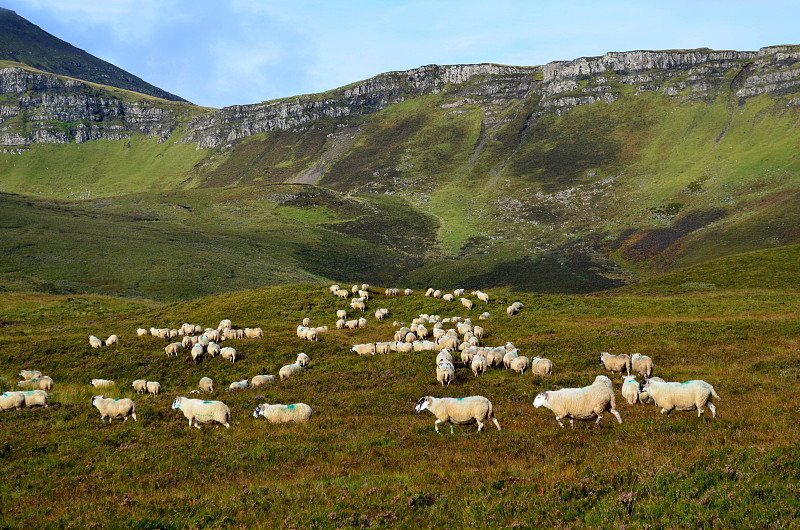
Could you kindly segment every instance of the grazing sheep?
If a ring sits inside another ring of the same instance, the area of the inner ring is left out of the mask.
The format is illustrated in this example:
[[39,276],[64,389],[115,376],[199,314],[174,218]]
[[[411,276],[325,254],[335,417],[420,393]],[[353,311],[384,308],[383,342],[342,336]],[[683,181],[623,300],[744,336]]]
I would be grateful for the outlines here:
[[306,317],[302,320],[302,326],[306,327],[310,326],[310,318]]
[[451,382],[454,381],[455,375],[455,370],[454,366],[452,362],[444,359],[437,363],[436,373],[437,381],[441,383],[444,387],[446,382],[448,387]]
[[[639,402],[643,404],[655,404],[653,399],[646,391],[642,390],[640,383],[639,396]],[[662,378],[654,376],[648,379],[652,381],[665,382]]]
[[463,289],[456,289],[453,291],[453,295],[457,297],[460,297],[464,295],[465,290]]
[[632,375],[627,376],[623,376],[623,381],[621,389],[622,395],[630,406],[636,404],[639,398],[639,382],[636,381],[636,376]]
[[347,322],[343,319],[338,319],[336,323],[336,328],[339,329],[345,329],[346,326],[347,328]]
[[99,379],[91,379],[90,384],[96,388],[107,388],[115,385],[115,382],[113,380]]
[[518,301],[515,302],[511,304],[511,305],[519,311],[520,310],[524,307],[522,303]]
[[662,382],[650,379],[641,383],[639,388],[640,392],[647,392],[649,397],[655,402],[656,406],[661,407],[661,413],[669,415],[674,410],[686,411],[697,410],[700,418],[706,405],[711,411],[712,417],[716,419],[716,408],[713,403],[713,399],[721,399],[710,384],[702,380],[694,380],[682,383],[674,382]]
[[651,358],[648,356],[643,355],[639,353],[635,353],[630,356],[631,370],[634,372],[638,373],[645,378],[650,378],[654,368],[654,364]]
[[402,342],[398,342],[396,345],[396,351],[399,353],[408,353],[412,352],[413,348],[413,344],[412,343]]
[[335,292],[334,295],[341,299],[346,299],[350,296],[348,291],[344,289],[340,289]]
[[251,380],[250,385],[254,388],[262,387],[275,381],[275,375],[255,375]]
[[92,397],[91,404],[93,407],[97,408],[101,415],[101,420],[104,424],[106,418],[109,418],[109,424],[115,418],[123,418],[123,423],[127,421],[128,417],[132,417],[134,421],[138,421],[136,414],[135,404],[131,399],[127,398],[118,399],[106,398],[102,395],[97,395]]
[[533,375],[542,376],[548,375],[552,375],[553,363],[549,359],[543,358],[536,356],[531,361],[531,371]]
[[490,313],[488,312],[484,312],[479,316],[479,320],[488,320],[490,317]]
[[148,335],[148,330],[143,328],[137,328],[136,332],[139,337]]
[[207,377],[200,378],[199,385],[198,385],[200,389],[206,392],[213,392],[215,387],[214,386],[214,382],[211,378]]
[[353,285],[351,289],[351,290],[354,295],[358,293],[359,289],[359,286],[357,285]]
[[605,368],[613,373],[618,372],[621,374],[624,369],[626,371],[626,375],[630,375],[631,365],[630,356],[626,354],[613,355],[607,352],[602,352],[598,360],[603,364]]
[[229,347],[225,347],[220,350],[220,355],[223,359],[228,360],[232,363],[234,363],[236,359],[237,353],[236,349]]
[[309,420],[312,415],[312,411],[311,407],[304,403],[299,403],[287,405],[262,403],[256,407],[253,414],[254,418],[261,416],[267,419],[270,423],[274,424],[294,422],[299,423],[303,423]]
[[469,299],[461,297],[460,301],[465,308],[468,309],[472,309],[474,305],[473,301]]
[[154,396],[160,393],[161,389],[161,385],[159,382],[153,381],[148,381],[146,384],[146,388],[147,392],[153,396]]
[[300,352],[296,358],[296,362],[300,363],[300,364],[303,368],[307,367],[310,362],[310,358],[306,353]]
[[197,342],[197,337],[194,337],[186,336],[182,339],[181,343],[182,347],[186,349],[189,349],[194,346]]
[[167,345],[164,349],[167,356],[173,355],[177,355],[184,347],[183,342],[175,342]]
[[232,324],[231,320],[227,319],[224,319],[220,321],[220,322],[217,329],[220,333],[224,330],[227,330],[232,329]]
[[475,295],[481,301],[483,301],[488,304],[489,300],[489,296],[488,294],[478,290],[479,291],[473,291],[471,294]]
[[590,420],[596,417],[597,425],[602,418],[602,413],[608,410],[615,416],[618,422],[623,423],[616,407],[614,393],[604,381],[596,379],[592,385],[580,388],[564,388],[559,390],[542,392],[537,395],[533,403],[536,408],[544,406],[554,412],[558,424],[563,428],[562,418],[569,418],[571,425],[574,429],[574,420]]
[[357,329],[359,326],[359,321],[357,320],[350,320],[345,323],[348,329],[353,330]]
[[111,334],[105,342],[105,346],[118,345],[119,343],[119,339],[117,335],[115,334]]
[[375,316],[376,320],[382,321],[389,313],[389,310],[385,308],[381,308],[377,310],[376,309]]
[[511,316],[513,316],[517,314],[519,310],[517,309],[513,306],[508,306],[506,310],[508,315]]
[[375,354],[389,354],[391,351],[391,342],[375,342]]
[[358,293],[357,292],[359,298],[361,298],[366,301],[367,300],[369,300],[369,292],[364,290],[359,290]]
[[530,359],[526,356],[519,356],[511,360],[510,365],[510,369],[520,374],[524,375],[525,371],[530,368]]
[[18,375],[24,379],[22,380],[31,380],[39,378],[43,375],[41,371],[35,370],[21,370]]
[[476,378],[479,374],[484,374],[488,368],[488,363],[485,357],[477,354],[473,356],[471,363],[471,368],[474,373]]
[[438,340],[437,345],[439,349],[457,350],[460,343],[458,338],[453,336],[447,336],[447,335]]
[[360,290],[367,291],[367,293],[370,289],[370,285],[366,283],[362,283],[361,286]]
[[505,369],[510,369],[511,361],[519,356],[516,349],[507,351],[503,357],[503,365]]
[[376,352],[375,343],[367,343],[365,344],[356,344],[351,347],[351,351],[356,353],[359,355],[374,355]]
[[138,393],[136,394],[142,394],[146,392],[147,392],[147,381],[142,379],[138,379],[134,381],[133,381],[132,385],[133,389]]
[[437,356],[435,362],[438,365],[442,360],[446,360],[452,363],[453,361],[453,357],[451,353],[446,349],[444,349],[440,351],[440,352]]
[[206,348],[206,352],[208,356],[212,358],[221,353],[221,346],[214,342],[210,342]]
[[176,398],[172,405],[172,410],[180,409],[189,422],[190,427],[194,424],[196,428],[200,429],[199,423],[211,423],[215,422],[225,426],[226,428],[230,428],[230,409],[223,403],[219,401],[205,401],[197,399],[190,399],[182,396]]
[[334,284],[330,286],[329,289],[332,294],[339,290],[340,290],[340,285],[336,284]]
[[404,290],[404,294],[405,296],[409,296],[413,294],[413,290],[409,288],[407,288]]
[[475,337],[479,339],[483,339],[485,331],[483,327],[479,326],[473,326],[473,330],[472,331]]
[[361,310],[359,311],[363,312],[366,310],[366,305],[363,301],[355,299],[351,302],[351,308]]
[[247,338],[252,339],[259,339],[263,337],[263,330],[260,327],[256,328],[244,328],[244,334]]
[[360,328],[364,328],[366,327],[368,323],[366,319],[362,317],[358,319],[358,327]]
[[103,341],[96,337],[92,335],[90,335],[89,339],[89,343],[91,347],[95,349],[103,347],[104,345]]
[[249,387],[249,383],[246,379],[240,381],[232,382],[229,386],[228,391],[233,390],[243,390]]
[[283,366],[279,371],[279,376],[281,380],[287,379],[302,370],[302,366],[299,362],[295,362],[295,363]]
[[0,411],[19,410],[25,407],[25,401],[24,392],[4,392],[0,397]]
[[444,301],[453,302],[454,298],[454,297],[452,294],[448,293],[444,294],[441,297]]
[[453,424],[464,425],[477,423],[479,432],[483,429],[484,423],[488,419],[501,431],[499,423],[494,416],[492,404],[488,399],[482,396],[471,396],[463,398],[435,398],[431,396],[424,396],[418,401],[415,409],[418,414],[427,409],[436,416],[435,431],[439,434],[438,423],[450,423],[451,434],[453,434]]
[[337,310],[336,314],[338,319],[345,319],[347,315],[347,311],[343,309],[339,309],[341,310]]
[[428,288],[425,294],[423,295],[426,297],[432,297],[435,290],[432,288]]

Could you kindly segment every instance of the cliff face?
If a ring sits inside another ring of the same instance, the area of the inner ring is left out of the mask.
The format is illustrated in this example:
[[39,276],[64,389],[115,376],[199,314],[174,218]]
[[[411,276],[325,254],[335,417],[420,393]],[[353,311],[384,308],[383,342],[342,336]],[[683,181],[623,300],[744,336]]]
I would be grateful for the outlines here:
[[[374,113],[408,98],[447,91],[455,97],[454,108],[466,102],[482,104],[490,126],[493,112],[511,103],[535,101],[534,119],[548,112],[562,113],[573,107],[601,102],[611,104],[633,87],[634,96],[646,91],[655,91],[675,98],[694,99],[712,98],[728,89],[739,98],[800,90],[800,46],[774,46],[751,52],[697,50],[687,51],[637,51],[605,54],[601,57],[582,58],[567,62],[552,62],[542,67],[514,67],[489,64],[444,66],[431,65],[404,72],[391,72],[326,93],[249,105],[240,105],[203,113],[187,122],[178,142],[196,143],[198,149],[227,147],[236,140],[267,131],[303,129],[316,120],[327,118],[337,119]],[[163,101],[152,99],[124,99],[81,82],[15,68],[0,69],[0,146],[22,146],[37,142],[83,142],[96,139],[122,139],[139,132],[163,140],[169,137],[182,121],[173,108]]]

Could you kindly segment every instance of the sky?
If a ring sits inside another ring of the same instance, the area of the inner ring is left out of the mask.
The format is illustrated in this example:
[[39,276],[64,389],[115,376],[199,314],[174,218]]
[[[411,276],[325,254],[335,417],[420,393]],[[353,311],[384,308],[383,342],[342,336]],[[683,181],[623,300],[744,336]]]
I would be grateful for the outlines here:
[[59,38],[195,104],[217,108],[325,91],[391,71],[406,70],[429,64],[493,63],[529,66],[620,51],[709,48],[723,50],[757,50],[764,46],[800,43],[800,1],[772,0],[764,4],[734,0],[607,1],[473,0],[392,0],[0,0],[0,4]]

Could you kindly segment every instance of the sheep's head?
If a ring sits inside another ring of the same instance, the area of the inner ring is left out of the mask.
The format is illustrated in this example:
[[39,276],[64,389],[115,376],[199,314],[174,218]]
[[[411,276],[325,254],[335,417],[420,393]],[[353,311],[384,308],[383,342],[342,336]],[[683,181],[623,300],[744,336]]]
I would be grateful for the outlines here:
[[544,405],[547,399],[547,393],[546,391],[538,394],[535,398],[533,402],[533,404],[535,408],[539,408]]
[[599,357],[598,360],[600,362],[602,362],[604,357],[609,355],[609,353],[607,352],[602,352]]
[[646,392],[648,387],[649,381],[650,380],[646,380],[639,383],[639,392]]
[[430,405],[431,401],[431,397],[430,396],[426,396],[421,398],[420,399],[415,406],[415,410],[418,414],[422,411],[427,409]]
[[182,398],[180,397],[174,399],[171,409],[172,407],[173,411],[175,409],[179,409]]
[[262,410],[262,405],[257,405],[257,406],[254,411],[253,416],[255,418],[256,418],[261,414]]
[[104,396],[102,395],[96,395],[98,396],[93,396],[91,402],[91,406],[95,407],[97,405],[95,404],[98,399],[104,399]]

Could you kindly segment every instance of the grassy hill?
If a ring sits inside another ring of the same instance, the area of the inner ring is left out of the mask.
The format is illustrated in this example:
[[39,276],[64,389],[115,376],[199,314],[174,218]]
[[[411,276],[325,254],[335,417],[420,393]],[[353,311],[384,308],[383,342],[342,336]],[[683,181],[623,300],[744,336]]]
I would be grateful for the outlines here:
[[[724,285],[733,264],[726,258],[668,282],[594,296],[537,295],[494,290],[489,304],[478,303],[473,310],[424,296],[384,297],[381,287],[373,287],[365,329],[340,332],[333,327],[336,309],[349,307],[318,283],[219,294],[187,302],[165,304],[121,298],[4,293],[0,308],[5,344],[0,354],[0,391],[14,387],[19,369],[38,368],[56,379],[51,408],[4,413],[0,442],[3,504],[0,525],[12,527],[22,518],[37,526],[100,525],[126,528],[234,525],[305,528],[516,525],[525,527],[698,526],[744,527],[789,526],[800,514],[794,487],[800,458],[796,414],[784,391],[799,381],[796,332],[798,298],[796,268],[785,266],[798,256],[796,248],[761,253],[757,259],[769,270],[785,270],[784,280]],[[542,390],[588,385],[602,370],[596,358],[600,351],[645,353],[655,360],[656,374],[670,380],[704,379],[721,395],[716,421],[687,412],[664,417],[653,406],[627,405],[619,394],[620,377],[613,377],[622,424],[607,415],[598,426],[580,423],[573,429],[558,427],[550,411],[532,408],[533,397]],[[524,355],[544,355],[555,363],[554,375],[547,379],[495,369],[478,378],[457,363],[456,382],[445,390],[436,381],[432,352],[361,357],[348,351],[351,344],[391,338],[394,319],[408,323],[420,313],[476,318],[487,309],[485,345],[515,343]],[[213,393],[233,410],[232,429],[213,427],[196,430],[170,408],[173,398],[194,389],[201,376],[211,376],[221,389],[233,381],[276,371],[302,351],[312,356],[310,367],[293,378],[261,389]],[[185,321],[213,327],[223,318],[231,318],[235,327],[262,326],[264,339],[232,341],[240,355],[235,365],[214,357],[197,365],[163,354],[164,341],[135,335],[136,327],[178,327]],[[455,427],[456,435],[434,433],[432,414],[412,412],[417,399],[426,394],[457,397],[478,394],[490,397],[503,430]],[[106,395],[136,399],[139,421],[103,425],[89,403],[94,391],[86,382],[95,377],[115,379],[119,384]],[[272,426],[251,416],[255,405],[263,402],[308,403],[315,412],[309,424]],[[317,344],[299,340],[294,328],[307,315],[314,324],[332,327]],[[129,385],[136,378],[161,381],[164,393],[156,398],[135,395]],[[121,345],[92,351],[87,342],[90,333],[104,338],[113,332],[121,336]],[[703,281],[720,287],[677,294],[673,286]],[[503,309],[514,299],[526,304],[519,315],[509,318]],[[389,320],[378,322],[370,315],[378,307],[390,308]]]

